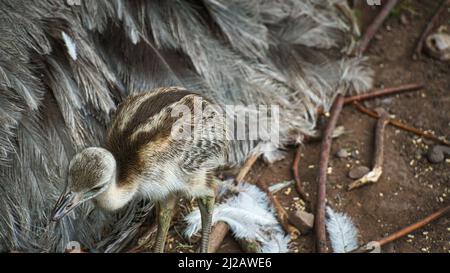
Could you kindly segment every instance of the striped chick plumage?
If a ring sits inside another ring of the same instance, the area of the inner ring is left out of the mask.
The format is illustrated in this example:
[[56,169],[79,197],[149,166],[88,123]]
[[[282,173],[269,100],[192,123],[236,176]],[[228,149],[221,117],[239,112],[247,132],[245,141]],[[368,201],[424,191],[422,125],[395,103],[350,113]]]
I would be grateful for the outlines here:
[[58,220],[83,202],[93,199],[97,206],[107,210],[116,210],[121,208],[137,195],[153,201],[159,201],[164,210],[166,205],[173,209],[173,200],[179,194],[200,198],[214,198],[215,192],[214,171],[225,164],[229,140],[227,136],[227,126],[220,107],[212,101],[182,88],[162,88],[130,97],[120,105],[108,130],[104,148],[90,147],[76,155],[69,166],[68,187],[55,208],[53,219]]

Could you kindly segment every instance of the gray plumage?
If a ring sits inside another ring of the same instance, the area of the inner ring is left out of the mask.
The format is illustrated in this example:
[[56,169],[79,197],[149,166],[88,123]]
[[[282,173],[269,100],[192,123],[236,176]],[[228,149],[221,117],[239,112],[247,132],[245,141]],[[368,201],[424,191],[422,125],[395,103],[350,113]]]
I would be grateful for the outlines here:
[[[295,136],[313,134],[317,107],[328,109],[336,94],[351,91],[364,91],[371,86],[371,71],[364,66],[361,58],[346,58],[337,53],[345,51],[352,39],[351,21],[338,11],[347,3],[342,0],[293,0],[283,1],[261,0],[232,1],[220,0],[185,1],[181,0],[150,1],[102,0],[66,1],[44,0],[2,0],[0,6],[0,251],[62,251],[69,241],[79,241],[82,247],[110,251],[121,251],[125,245],[119,243],[124,234],[135,235],[136,214],[145,215],[150,207],[136,199],[117,213],[106,213],[96,209],[88,202],[58,223],[49,223],[50,212],[65,184],[67,166],[72,157],[86,147],[103,145],[106,128],[119,103],[130,95],[165,86],[182,86],[223,104],[264,105],[276,104],[281,106],[281,145]],[[230,162],[241,162],[259,141],[241,141],[234,144],[228,156]]]

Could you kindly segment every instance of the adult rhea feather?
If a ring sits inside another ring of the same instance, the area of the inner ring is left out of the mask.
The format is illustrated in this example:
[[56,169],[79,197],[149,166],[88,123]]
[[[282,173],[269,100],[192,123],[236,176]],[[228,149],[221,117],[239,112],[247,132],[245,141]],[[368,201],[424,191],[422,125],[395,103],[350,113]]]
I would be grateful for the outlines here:
[[[44,0],[2,0],[0,6],[0,251],[63,251],[68,242],[76,240],[85,248],[97,248],[101,251],[120,251],[127,245],[119,242],[125,233],[132,237],[137,215],[142,215],[142,209],[148,211],[149,206],[135,199],[116,213],[108,213],[94,208],[90,202],[85,202],[58,223],[49,223],[52,208],[66,185],[66,169],[73,156],[87,147],[104,145],[106,128],[117,105],[129,96],[162,87],[180,86],[223,104],[260,105],[280,105],[281,143],[274,143],[273,148],[292,138],[313,133],[317,107],[328,109],[335,95],[353,90],[364,91],[371,86],[371,71],[364,66],[360,58],[345,59],[335,52],[343,51],[352,39],[351,21],[339,11],[347,7],[344,0],[291,0],[283,1],[261,0],[205,0],[199,1],[177,0],[153,1],[102,0],[66,1]],[[227,156],[229,163],[239,163],[258,145],[258,141],[240,141],[233,144]]]

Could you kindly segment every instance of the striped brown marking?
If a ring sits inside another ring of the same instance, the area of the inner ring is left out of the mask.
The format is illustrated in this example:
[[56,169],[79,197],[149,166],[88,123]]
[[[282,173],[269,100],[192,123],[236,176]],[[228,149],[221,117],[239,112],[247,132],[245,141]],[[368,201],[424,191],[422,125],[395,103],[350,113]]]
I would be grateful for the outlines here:
[[[174,89],[168,89],[162,90],[160,89],[153,95],[141,103],[133,115],[125,125],[124,130],[119,130],[117,126],[118,122],[111,122],[115,125],[109,131],[105,146],[114,156],[117,162],[118,176],[118,183],[124,185],[132,182],[133,178],[144,170],[145,164],[142,149],[153,146],[148,142],[163,142],[170,137],[172,126],[176,122],[176,118],[170,116],[170,112],[163,116],[163,119],[153,128],[147,131],[143,131],[130,138],[139,126],[152,121],[152,118],[162,111],[168,106],[181,100],[188,95],[194,95],[195,93],[184,90]],[[120,107],[116,114],[116,118],[124,117],[128,114],[123,112],[129,107]],[[133,96],[130,101],[125,101],[124,104],[132,103],[138,101],[138,96]],[[189,105],[191,109],[193,105]]]
[[163,92],[159,92],[154,95],[149,97],[148,99],[141,103],[139,107],[130,121],[126,126],[125,130],[133,130],[142,124],[148,122],[149,119],[154,116],[161,112],[164,108],[174,103],[179,101],[183,98],[188,95],[195,95],[195,93],[185,90],[174,89]]

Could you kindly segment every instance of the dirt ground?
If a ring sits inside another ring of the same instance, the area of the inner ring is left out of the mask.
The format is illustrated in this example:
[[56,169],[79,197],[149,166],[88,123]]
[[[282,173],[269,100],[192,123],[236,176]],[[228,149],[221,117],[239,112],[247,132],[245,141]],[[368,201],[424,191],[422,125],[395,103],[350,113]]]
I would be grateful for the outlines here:
[[[450,161],[431,165],[424,154],[434,143],[397,129],[391,126],[387,126],[384,172],[378,183],[349,192],[345,188],[352,181],[348,176],[349,170],[356,165],[371,166],[373,135],[375,120],[358,112],[351,106],[346,106],[341,114],[338,125],[344,126],[347,132],[333,142],[330,163],[333,172],[328,175],[327,190],[328,204],[337,211],[347,213],[353,220],[359,230],[360,244],[381,238],[421,219],[449,203],[450,189]],[[436,9],[440,1],[416,1],[406,1],[394,10],[374,39],[367,53],[376,72],[376,87],[386,87],[415,82],[423,82],[427,86],[419,91],[372,100],[365,105],[370,108],[383,107],[399,119],[412,126],[433,131],[436,135],[450,137],[450,65],[424,56],[418,60],[413,60],[412,55],[416,42],[424,28]],[[446,216],[411,234],[384,247],[382,252],[439,252],[450,253],[450,218]],[[316,180],[321,142],[307,142],[302,148],[302,156],[300,162],[300,177],[313,204],[315,204]],[[255,181],[256,177],[270,184],[293,179],[291,168],[295,152],[292,148],[284,160],[270,166],[260,162],[254,168],[246,180]],[[180,235],[181,230],[179,225],[170,231],[171,237],[168,246],[168,251],[191,252],[196,249]],[[295,211],[301,201],[297,197],[295,188],[277,193],[285,208]],[[300,237],[293,242],[293,252],[314,252],[313,236],[309,234]],[[218,252],[242,252],[238,245],[229,234]],[[353,156],[342,160],[334,155],[341,149],[347,149]],[[378,9],[365,9],[363,21],[369,22]],[[446,13],[444,24],[450,32],[450,15]],[[312,212],[311,206],[307,205],[306,211]]]

